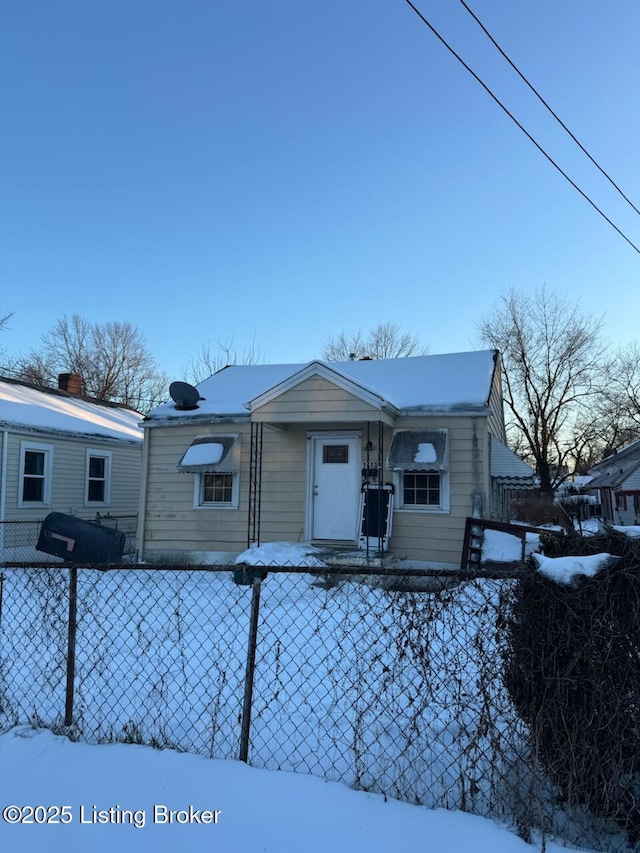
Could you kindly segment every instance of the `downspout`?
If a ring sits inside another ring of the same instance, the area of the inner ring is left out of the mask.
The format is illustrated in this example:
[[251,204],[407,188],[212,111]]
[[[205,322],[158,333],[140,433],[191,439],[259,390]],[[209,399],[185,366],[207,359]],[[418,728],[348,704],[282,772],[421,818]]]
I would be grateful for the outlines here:
[[144,539],[146,528],[146,514],[147,492],[148,470],[149,451],[150,437],[152,430],[146,428],[143,433],[142,456],[141,482],[139,502],[139,508],[137,530],[136,534],[137,538],[136,562],[143,562],[144,558]]
[[4,547],[4,525],[6,509],[6,492],[7,470],[8,446],[8,430],[2,430],[2,456],[0,466],[0,547]]
[[472,507],[472,517],[477,518],[484,518],[484,508],[485,496],[482,484],[480,457],[480,448],[478,436],[478,429],[477,418],[472,418],[472,426],[473,430],[472,443],[472,480],[473,484]]

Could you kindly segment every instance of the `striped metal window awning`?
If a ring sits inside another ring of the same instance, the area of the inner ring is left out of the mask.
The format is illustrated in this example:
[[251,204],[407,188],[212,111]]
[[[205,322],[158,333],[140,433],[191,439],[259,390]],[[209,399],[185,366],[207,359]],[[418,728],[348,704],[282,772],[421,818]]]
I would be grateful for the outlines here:
[[240,467],[240,434],[236,435],[219,435],[197,436],[185,452],[177,468],[178,472],[189,473],[213,473],[217,472],[232,473],[237,472]]
[[447,430],[401,430],[394,433],[388,455],[387,467],[391,470],[402,471],[435,471],[446,470],[448,465],[447,442]]

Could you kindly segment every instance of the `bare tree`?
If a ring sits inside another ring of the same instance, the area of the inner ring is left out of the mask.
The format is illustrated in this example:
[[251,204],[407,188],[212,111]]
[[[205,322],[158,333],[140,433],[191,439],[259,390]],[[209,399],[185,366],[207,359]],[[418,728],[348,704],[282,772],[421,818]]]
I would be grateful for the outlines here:
[[[9,319],[13,316],[13,312],[4,312],[0,311],[0,332],[6,329],[8,325]],[[4,355],[4,347],[0,346],[0,356]]]
[[[617,424],[621,442],[625,442],[640,436],[640,345],[637,341],[617,350],[606,369],[606,379],[602,393],[604,409],[613,415]],[[613,445],[612,450],[618,449],[621,444]]]
[[629,443],[640,438],[640,346],[635,342],[618,349],[602,366],[603,379],[595,396],[577,424],[582,433],[582,446],[576,443],[575,470],[579,473],[586,473],[590,467]]
[[429,351],[428,345],[422,343],[416,334],[406,330],[402,330],[398,323],[389,321],[380,323],[365,334],[360,330],[349,333],[342,332],[336,335],[326,338],[320,356],[327,361],[339,361],[356,360],[367,357],[377,359],[406,357],[414,355],[426,355]]
[[43,336],[41,348],[17,359],[14,368],[22,379],[40,384],[55,386],[59,373],[67,372],[80,374],[82,381],[82,389],[85,396],[101,400],[118,402],[143,412],[166,399],[169,381],[148,350],[143,334],[138,328],[127,322],[111,321],[101,324],[92,323],[79,315],[73,315],[70,319],[66,317],[58,321],[52,330]]
[[600,338],[601,321],[581,312],[578,307],[543,286],[525,295],[514,290],[503,293],[494,311],[480,322],[478,329],[481,340],[501,352],[503,368],[503,393],[508,412],[508,435],[523,441],[529,459],[534,463],[543,493],[550,495],[566,476],[566,464],[578,455],[584,457],[584,439],[589,419],[583,418],[588,403],[593,402],[602,381],[606,349]]
[[183,369],[185,374],[193,383],[197,384],[227,366],[234,364],[249,365],[258,363],[263,360],[260,350],[256,345],[254,337],[249,347],[245,347],[239,355],[234,346],[234,340],[233,335],[229,341],[214,340],[213,345],[211,341],[207,341],[194,356],[190,357],[188,364]]

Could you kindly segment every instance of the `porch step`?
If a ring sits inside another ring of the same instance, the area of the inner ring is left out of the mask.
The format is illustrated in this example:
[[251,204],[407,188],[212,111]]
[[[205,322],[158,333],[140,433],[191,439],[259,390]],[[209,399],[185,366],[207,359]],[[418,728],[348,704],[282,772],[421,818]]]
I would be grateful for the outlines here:
[[393,569],[397,563],[398,559],[396,555],[385,552],[381,555],[376,551],[370,550],[369,555],[363,550],[356,549],[352,550],[328,549],[314,552],[314,554],[328,566],[342,566],[372,568],[386,568]]

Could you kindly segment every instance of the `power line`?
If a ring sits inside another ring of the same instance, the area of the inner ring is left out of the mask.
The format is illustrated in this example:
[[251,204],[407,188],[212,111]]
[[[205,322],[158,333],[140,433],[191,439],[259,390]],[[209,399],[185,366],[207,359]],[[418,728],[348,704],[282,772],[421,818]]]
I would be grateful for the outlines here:
[[573,187],[610,225],[639,255],[640,250],[612,221],[567,174],[542,147],[484,82],[451,46],[410,0],[404,0],[422,21],[446,48],[463,66],[485,90],[507,115],[556,169]]
[[576,137],[542,96],[519,69],[493,37],[482,22],[464,0],[458,0],[462,5],[478,24],[485,34],[504,58],[543,105],[594,165],[633,209],[637,213],[640,215],[640,211],[627,196]]

